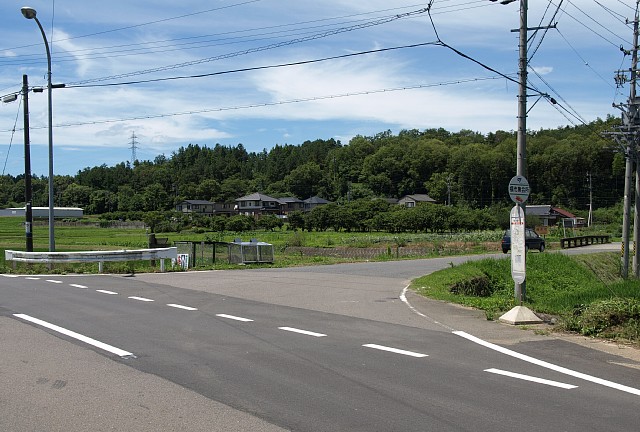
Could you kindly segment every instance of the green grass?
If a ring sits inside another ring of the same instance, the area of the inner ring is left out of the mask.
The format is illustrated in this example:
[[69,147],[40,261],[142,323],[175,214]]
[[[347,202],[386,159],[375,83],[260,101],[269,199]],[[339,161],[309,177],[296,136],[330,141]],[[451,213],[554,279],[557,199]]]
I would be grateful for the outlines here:
[[[597,335],[605,337],[620,337],[637,341],[640,328],[640,280],[622,280],[619,276],[619,257],[614,253],[604,253],[575,257],[559,254],[544,254],[532,253],[527,256],[526,305],[536,312],[556,316],[562,320],[562,328],[588,335]],[[510,275],[510,260],[505,258],[475,261],[439,271],[412,281],[412,288],[420,294],[433,298],[474,307],[485,311],[489,320],[517,305],[514,298],[514,284]]]

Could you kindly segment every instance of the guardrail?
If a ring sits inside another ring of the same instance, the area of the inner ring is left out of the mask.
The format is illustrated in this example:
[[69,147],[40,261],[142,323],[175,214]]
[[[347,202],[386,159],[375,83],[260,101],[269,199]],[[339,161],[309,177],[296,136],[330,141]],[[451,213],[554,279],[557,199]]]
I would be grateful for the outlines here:
[[52,264],[59,263],[84,262],[97,262],[99,267],[99,273],[103,273],[103,266],[104,262],[108,262],[150,260],[160,260],[160,268],[161,272],[165,272],[165,259],[177,259],[177,247],[169,247],[167,248],[128,250],[100,251],[64,252],[27,252],[21,251],[5,250],[5,261]]
[[586,236],[580,236],[576,237],[562,238],[560,241],[561,248],[570,248],[590,245],[595,244],[599,244],[610,243],[610,235],[588,235]]

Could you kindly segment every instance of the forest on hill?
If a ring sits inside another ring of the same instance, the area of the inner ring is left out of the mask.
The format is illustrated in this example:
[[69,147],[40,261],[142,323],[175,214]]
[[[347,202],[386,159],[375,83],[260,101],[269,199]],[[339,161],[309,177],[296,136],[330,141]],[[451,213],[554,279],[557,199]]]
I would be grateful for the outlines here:
[[[279,144],[261,152],[247,152],[243,145],[211,147],[195,144],[180,148],[168,155],[159,155],[152,161],[123,162],[113,166],[86,167],[73,176],[54,176],[55,206],[82,207],[90,215],[110,212],[155,211],[171,210],[183,200],[192,198],[226,203],[253,192],[260,192],[274,197],[293,196],[303,199],[316,195],[339,204],[358,199],[378,197],[401,197],[408,194],[426,193],[439,202],[476,209],[509,203],[508,182],[516,173],[516,132],[499,131],[485,135],[468,130],[453,132],[440,129],[404,130],[396,134],[387,131],[371,136],[355,136],[347,145],[333,139],[308,141],[298,145]],[[527,132],[527,178],[531,187],[530,204],[548,204],[582,212],[588,208],[591,188],[594,209],[613,206],[623,198],[625,159],[618,146],[601,134],[619,123],[619,119],[610,117],[605,120],[599,119],[588,124]],[[24,206],[24,176],[0,176],[0,207]],[[33,206],[48,206],[47,177],[33,177]]]

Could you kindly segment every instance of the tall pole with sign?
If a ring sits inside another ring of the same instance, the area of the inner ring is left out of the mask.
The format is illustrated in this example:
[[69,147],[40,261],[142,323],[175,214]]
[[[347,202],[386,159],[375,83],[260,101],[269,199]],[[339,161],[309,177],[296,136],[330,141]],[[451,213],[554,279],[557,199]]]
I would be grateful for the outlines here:
[[[529,186],[526,180],[526,127],[527,105],[527,72],[528,60],[527,56],[528,30],[527,18],[528,4],[527,0],[520,0],[520,25],[518,30],[519,34],[519,82],[518,105],[517,156],[516,176],[512,179],[509,186],[510,194],[516,205],[511,212],[512,274],[515,285],[514,289],[516,302],[520,304],[499,319],[502,321],[517,324],[540,322],[538,317],[522,305],[526,291],[525,279],[526,273],[525,217],[526,213],[525,202],[529,195]],[[520,193],[511,193],[512,182],[515,182],[514,187],[521,186]],[[522,193],[522,183],[526,183],[526,194]],[[518,239],[514,236],[516,229],[518,233]],[[517,252],[513,247],[519,248]]]

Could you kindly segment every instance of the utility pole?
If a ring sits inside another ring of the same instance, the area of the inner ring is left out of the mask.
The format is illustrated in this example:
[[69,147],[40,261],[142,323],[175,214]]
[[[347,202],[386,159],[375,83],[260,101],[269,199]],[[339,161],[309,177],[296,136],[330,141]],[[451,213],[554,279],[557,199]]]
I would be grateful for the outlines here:
[[[618,86],[630,82],[630,94],[627,104],[613,105],[622,110],[622,125],[615,128],[615,131],[602,133],[604,135],[613,137],[623,150],[626,158],[625,171],[624,202],[623,215],[622,238],[621,276],[626,279],[629,273],[631,193],[634,164],[638,162],[638,141],[640,130],[640,120],[638,116],[638,102],[636,98],[636,88],[638,55],[639,11],[640,0],[637,0],[634,21],[634,31],[632,55],[632,62],[629,79],[626,75],[626,71],[617,71],[615,80]],[[640,232],[638,228],[639,223],[640,199],[638,199],[638,188],[640,181],[636,168],[636,191],[634,225],[634,243],[638,244]],[[638,247],[634,255],[634,274],[638,275]]]
[[593,203],[592,182],[592,175],[590,171],[587,173],[587,177],[589,188],[589,212],[588,216],[587,225],[589,228],[592,224],[593,218],[592,214],[593,210]]
[[[519,49],[519,82],[518,105],[518,116],[517,147],[516,152],[517,158],[516,175],[527,178],[526,151],[526,128],[527,106],[526,94],[527,88],[527,70],[528,62],[527,45],[528,41],[527,32],[528,21],[527,17],[528,5],[527,0],[521,0],[520,5]],[[514,289],[516,302],[522,304],[526,296],[526,280],[521,283],[515,283]],[[523,202],[521,206],[526,218],[526,206]]]
[[32,207],[32,180],[30,154],[30,141],[29,110],[28,95],[29,91],[27,75],[23,75],[23,85],[22,89],[23,101],[24,143],[25,177],[25,221],[26,251],[29,252],[33,252],[33,245],[32,224],[33,220]]

